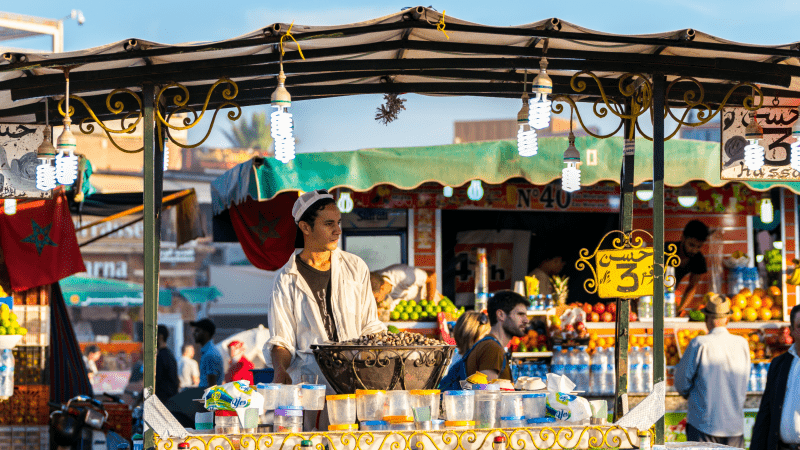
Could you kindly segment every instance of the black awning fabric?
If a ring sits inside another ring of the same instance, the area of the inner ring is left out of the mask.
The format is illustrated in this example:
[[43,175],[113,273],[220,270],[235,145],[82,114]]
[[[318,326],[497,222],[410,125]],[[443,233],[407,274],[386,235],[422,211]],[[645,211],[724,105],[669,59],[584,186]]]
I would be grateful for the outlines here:
[[[113,215],[143,204],[143,193],[139,192],[134,192],[130,193],[125,193],[103,194],[98,193],[86,196],[82,202],[75,202],[73,198],[69,198],[69,206],[71,214],[105,217]],[[164,191],[164,198],[181,191]],[[165,202],[164,207],[172,205]]]

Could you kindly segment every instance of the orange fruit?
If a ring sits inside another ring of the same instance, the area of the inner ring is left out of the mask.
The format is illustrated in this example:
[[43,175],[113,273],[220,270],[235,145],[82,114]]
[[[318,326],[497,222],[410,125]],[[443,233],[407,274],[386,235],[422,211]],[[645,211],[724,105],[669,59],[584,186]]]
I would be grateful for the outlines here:
[[750,336],[750,340],[755,343],[759,343],[760,342],[760,338],[758,334],[753,334]]
[[772,317],[772,313],[770,309],[765,307],[759,311],[759,318],[763,321],[769,321]]
[[595,349],[597,347],[597,343],[594,341],[590,341],[588,345],[588,348],[591,350]]
[[762,306],[762,301],[760,296],[753,294],[750,298],[748,302],[748,306],[753,308],[757,310],[761,308]]
[[745,321],[756,321],[758,317],[758,313],[756,309],[753,307],[748,307],[743,310],[743,317]]
[[763,298],[766,293],[763,288],[757,288],[753,290],[753,294],[754,296],[756,295]]
[[757,358],[755,356],[755,352],[751,350],[750,353],[750,357],[751,361],[753,361]]
[[741,294],[736,294],[732,299],[732,306],[737,307],[741,309],[743,309],[747,307],[747,298],[745,295]]
[[744,294],[742,295],[748,296],[752,295],[752,293],[749,288],[742,288],[739,292],[739,294]]
[[648,346],[652,347],[654,343],[654,339],[653,336],[647,336],[646,341],[647,346]]
[[770,286],[769,289],[769,294],[774,297],[780,297],[781,295],[781,291],[779,287],[775,286]]
[[765,308],[770,309],[774,306],[774,302],[771,296],[766,296],[762,298],[762,308]]
[[741,321],[743,316],[742,309],[736,306],[735,306],[731,308],[732,313],[731,316],[731,320],[735,322],[737,322]]
[[598,340],[598,336],[597,333],[592,332],[589,336],[590,336],[590,341],[596,341]]
[[777,320],[781,320],[782,318],[782,312],[780,308],[774,307],[771,310],[772,315],[772,319]]
[[606,339],[602,338],[598,338],[596,342],[596,345],[599,347],[605,348],[607,344]]
[[607,336],[606,341],[607,346],[612,347],[614,346],[615,342],[615,338],[613,337],[608,337]]

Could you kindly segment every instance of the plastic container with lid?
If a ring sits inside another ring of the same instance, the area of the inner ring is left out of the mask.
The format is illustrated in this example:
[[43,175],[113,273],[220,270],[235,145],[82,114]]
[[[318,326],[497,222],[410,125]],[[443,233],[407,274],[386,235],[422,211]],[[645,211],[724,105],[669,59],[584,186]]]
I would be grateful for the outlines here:
[[441,419],[437,420],[432,420],[431,423],[431,429],[434,430],[444,430],[445,428],[445,421]]
[[546,393],[531,393],[523,395],[523,407],[525,418],[538,418],[545,417],[546,409]]
[[241,432],[240,423],[238,416],[234,415],[235,416],[214,416],[215,424],[214,428],[215,430],[215,434],[238,434]]
[[353,394],[344,394],[340,395],[330,395],[326,397],[327,403],[327,409],[330,423],[335,425],[342,424],[352,424],[356,423],[356,396]]
[[555,419],[551,417],[541,417],[539,418],[527,418],[526,422],[528,426],[537,426],[547,424],[555,423]]
[[413,416],[411,408],[410,395],[408,391],[402,390],[392,390],[386,392],[386,408],[383,419],[390,423],[413,422]]
[[358,425],[354,423],[350,424],[332,424],[328,426],[328,431],[357,431],[358,429]]
[[416,429],[415,424],[412,420],[411,422],[388,422],[388,431],[415,431]]
[[431,413],[431,420],[435,420],[439,419],[440,399],[440,390],[409,390],[410,397],[411,409],[415,408],[429,406]]
[[275,408],[298,407],[302,406],[301,394],[299,385],[280,385],[279,390],[278,401]]
[[264,397],[264,410],[273,410],[279,405],[277,405],[281,384],[265,383],[258,383],[256,386],[256,391]]
[[475,398],[475,416],[476,428],[495,428],[498,422],[499,414],[499,406],[500,392],[484,391],[476,393]]
[[475,391],[467,390],[452,390],[444,392],[444,404],[447,421],[454,422],[473,421],[474,415],[474,405]]
[[502,392],[500,400],[500,417],[515,417],[524,416],[524,411],[522,398],[524,394],[523,392]]
[[360,421],[359,430],[362,431],[384,431],[388,430],[388,422],[381,420],[367,420],[363,421]]
[[326,386],[318,384],[305,384],[300,386],[301,388],[301,401],[302,405],[305,410],[322,410],[325,406]]
[[356,390],[356,399],[357,417],[359,421],[383,420],[384,415],[385,406],[386,400],[386,391],[382,390]]
[[526,426],[525,416],[516,416],[514,417],[500,417],[500,428],[520,428]]
[[303,432],[303,412],[302,408],[293,409],[277,408],[275,411],[275,416],[273,428],[275,432]]
[[446,430],[462,431],[474,429],[475,422],[470,420],[471,421],[445,421],[444,424]]

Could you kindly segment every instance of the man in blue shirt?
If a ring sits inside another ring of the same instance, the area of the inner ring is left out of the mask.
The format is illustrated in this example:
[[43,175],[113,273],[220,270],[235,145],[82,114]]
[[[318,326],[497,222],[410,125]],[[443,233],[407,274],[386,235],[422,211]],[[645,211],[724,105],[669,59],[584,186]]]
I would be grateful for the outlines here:
[[200,379],[199,387],[204,388],[222,384],[224,373],[222,356],[216,348],[212,339],[216,328],[213,322],[209,319],[205,318],[198,321],[189,322],[193,328],[193,334],[194,340],[201,346]]

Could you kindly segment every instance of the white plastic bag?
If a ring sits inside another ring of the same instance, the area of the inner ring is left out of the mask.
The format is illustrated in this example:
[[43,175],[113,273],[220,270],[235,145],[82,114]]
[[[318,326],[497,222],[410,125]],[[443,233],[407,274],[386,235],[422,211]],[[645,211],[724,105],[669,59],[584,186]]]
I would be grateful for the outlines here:
[[551,417],[557,420],[571,422],[579,422],[591,418],[591,407],[589,403],[585,398],[570,394],[576,385],[566,376],[548,373],[547,378],[546,416]]

